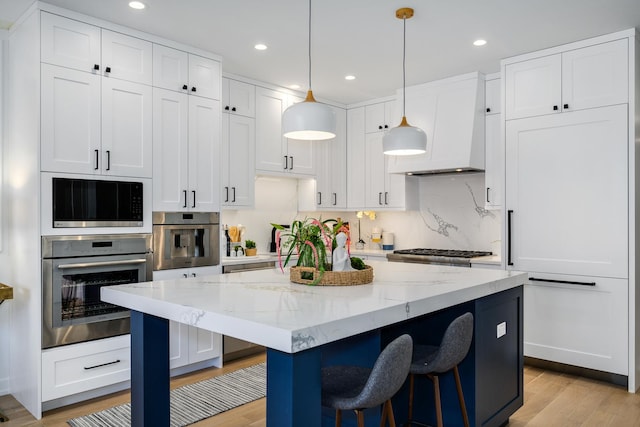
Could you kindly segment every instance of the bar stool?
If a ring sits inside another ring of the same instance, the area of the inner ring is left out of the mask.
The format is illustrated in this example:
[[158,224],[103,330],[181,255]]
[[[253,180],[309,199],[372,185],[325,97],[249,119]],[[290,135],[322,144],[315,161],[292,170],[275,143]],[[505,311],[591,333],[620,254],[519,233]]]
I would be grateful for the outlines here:
[[356,366],[330,366],[322,369],[322,405],[336,410],[336,427],[341,427],[342,410],[355,410],[359,427],[364,427],[364,417],[363,410],[384,404],[382,413],[381,426],[388,420],[391,427],[396,426],[392,408],[391,399],[404,383],[409,372],[413,346],[411,336],[404,334],[388,344],[378,357],[372,369]]
[[443,427],[443,422],[439,382],[439,375],[452,370],[455,378],[458,398],[465,427],[470,427],[459,374],[458,365],[466,356],[470,347],[473,335],[473,315],[468,312],[454,319],[447,328],[442,339],[440,346],[414,345],[413,357],[409,375],[409,401],[408,422],[404,425],[422,424],[412,420],[413,412],[414,379],[416,375],[426,376],[433,381],[437,423],[437,427]]

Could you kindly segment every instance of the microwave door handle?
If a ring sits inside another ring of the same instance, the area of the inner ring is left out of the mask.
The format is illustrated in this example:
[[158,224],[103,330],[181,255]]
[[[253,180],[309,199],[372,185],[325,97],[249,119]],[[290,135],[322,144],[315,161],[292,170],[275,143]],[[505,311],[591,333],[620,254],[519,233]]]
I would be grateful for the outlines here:
[[65,269],[80,268],[86,268],[108,266],[128,265],[135,264],[143,264],[147,262],[147,260],[143,258],[141,259],[120,260],[114,261],[90,262],[82,263],[64,264],[60,264],[57,268],[61,270]]

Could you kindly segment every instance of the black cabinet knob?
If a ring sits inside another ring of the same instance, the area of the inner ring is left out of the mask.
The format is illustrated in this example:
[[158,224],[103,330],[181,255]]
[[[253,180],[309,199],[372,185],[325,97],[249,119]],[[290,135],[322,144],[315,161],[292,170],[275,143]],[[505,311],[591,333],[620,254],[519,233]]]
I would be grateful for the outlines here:
[[231,109],[234,113],[236,111],[236,107],[234,107]]
[[379,130],[383,129],[382,125],[379,125],[378,128]]
[[100,66],[99,68],[99,64],[94,64],[94,65],[93,69],[97,71],[98,69],[99,71]]
[[110,73],[111,72],[111,68],[110,67],[106,67],[105,70],[106,73]]
[[386,129],[388,129],[388,125],[385,124],[384,127]]
[[554,111],[557,111],[558,110],[558,106],[556,105],[554,105],[553,108]]
[[491,109],[490,108],[486,108],[486,112],[489,113],[491,112]]
[[182,87],[183,90],[187,90],[188,88],[188,87],[185,83]]
[[230,107],[229,109],[229,106],[225,106],[224,110],[225,109],[227,111],[229,111]]
[[196,87],[192,87],[191,90],[192,92],[196,92]]
[[568,104],[564,104],[563,108],[566,109],[570,108],[569,107],[569,105]]

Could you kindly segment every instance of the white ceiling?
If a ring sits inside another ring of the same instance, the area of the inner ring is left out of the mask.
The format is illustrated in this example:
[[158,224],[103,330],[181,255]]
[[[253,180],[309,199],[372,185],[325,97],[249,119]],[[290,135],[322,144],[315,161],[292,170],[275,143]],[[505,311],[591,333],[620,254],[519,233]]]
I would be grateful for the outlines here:
[[[603,34],[640,26],[640,0],[316,0],[312,5],[312,87],[317,98],[349,104],[394,94],[396,89],[402,86],[402,21],[395,18],[395,9],[406,6],[415,8],[415,17],[407,21],[407,86],[473,71],[489,73],[499,71],[499,59]],[[127,6],[129,0],[47,0],[52,4],[184,43],[218,54],[223,58],[223,71],[283,86],[298,83],[306,91],[308,78],[307,37],[308,2],[304,0],[145,0],[147,9],[136,12]],[[0,24],[6,28],[31,4],[33,0],[0,0]],[[471,45],[476,38],[485,38],[489,43],[480,49]],[[259,41],[270,46],[267,51],[256,51],[253,47]],[[355,81],[344,81],[347,74],[358,76]]]

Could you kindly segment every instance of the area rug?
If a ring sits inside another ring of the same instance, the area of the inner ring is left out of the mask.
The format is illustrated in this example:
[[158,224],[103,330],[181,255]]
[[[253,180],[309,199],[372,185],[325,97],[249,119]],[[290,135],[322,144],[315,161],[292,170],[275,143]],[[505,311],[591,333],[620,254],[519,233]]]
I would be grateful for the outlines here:
[[[180,387],[170,391],[170,427],[177,427],[186,426],[266,396],[266,363],[261,363],[193,384]],[[131,407],[130,402],[98,412],[66,421],[71,427],[129,427],[131,423]]]

